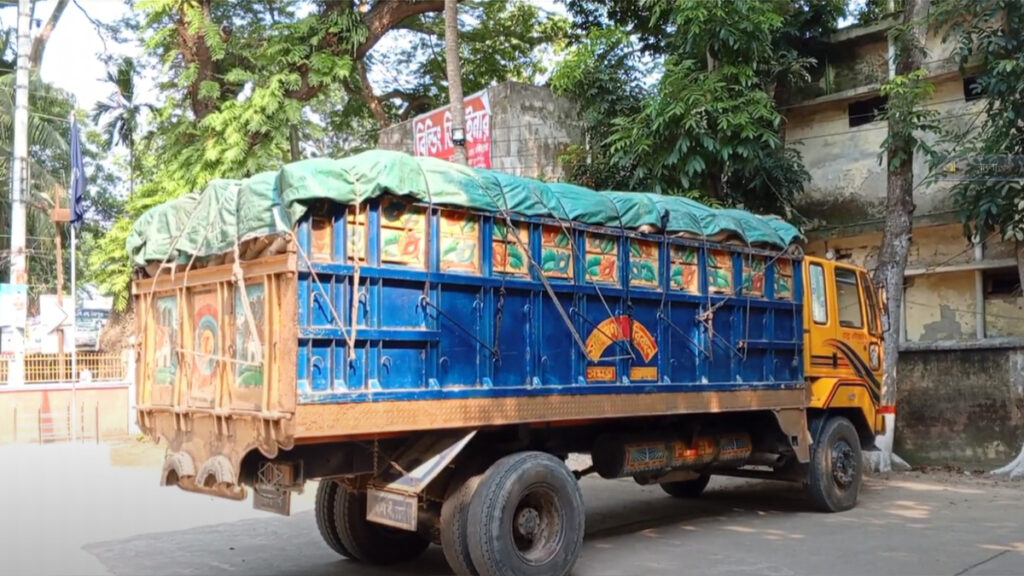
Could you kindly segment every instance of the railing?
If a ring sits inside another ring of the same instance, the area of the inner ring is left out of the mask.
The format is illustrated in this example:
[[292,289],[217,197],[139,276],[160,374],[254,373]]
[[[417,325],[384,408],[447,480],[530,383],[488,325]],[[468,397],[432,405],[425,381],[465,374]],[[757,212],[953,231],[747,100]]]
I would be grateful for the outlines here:
[[[88,371],[93,381],[121,381],[127,377],[127,364],[123,355],[85,352],[77,354],[77,374],[72,375],[71,354],[65,353],[62,363],[58,354],[30,354],[25,356],[25,384],[37,384],[63,382],[80,381],[83,372]],[[0,385],[9,383],[9,365],[11,357],[0,357]]]
[[[100,427],[102,408],[98,402],[90,406],[85,403],[80,404],[77,414],[73,417],[70,403],[59,409],[45,411],[41,408],[33,410],[20,410],[15,404],[7,420],[0,431],[0,436],[15,443],[37,442],[39,443],[64,442],[76,439],[81,442],[92,441],[98,444],[102,439]],[[78,427],[73,433],[72,427]],[[6,420],[0,417],[0,421]],[[5,428],[11,426],[10,430]]]

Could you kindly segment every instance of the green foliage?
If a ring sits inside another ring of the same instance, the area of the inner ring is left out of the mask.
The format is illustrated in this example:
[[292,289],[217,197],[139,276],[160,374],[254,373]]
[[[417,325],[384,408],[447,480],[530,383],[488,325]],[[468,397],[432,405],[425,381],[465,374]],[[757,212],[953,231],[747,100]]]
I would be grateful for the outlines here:
[[569,180],[596,189],[626,189],[631,185],[635,164],[612,158],[611,150],[602,144],[612,136],[614,128],[611,120],[639,114],[646,91],[642,81],[646,71],[637,45],[627,33],[617,28],[600,28],[591,31],[581,42],[567,51],[551,77],[551,87],[556,94],[569,98],[577,103],[585,132],[585,139],[594,146],[571,146],[561,158]]
[[[888,4],[890,0],[862,0],[855,9],[853,16],[858,24],[869,24],[874,23],[891,14],[888,10]],[[894,3],[894,14],[903,11],[903,0],[896,0]]]
[[923,137],[927,134],[940,134],[943,130],[940,120],[941,113],[933,108],[925,106],[934,92],[934,85],[926,80],[928,73],[926,69],[922,67],[908,74],[894,76],[881,87],[881,94],[887,98],[886,107],[880,118],[888,122],[888,130],[879,155],[880,162],[888,155],[888,169],[894,171],[908,162],[912,162],[915,152],[923,153],[932,165],[937,163],[942,155]]
[[[214,178],[238,178],[273,169],[292,159],[292,138],[297,136],[300,154],[338,156],[373,146],[381,126],[444,103],[447,97],[443,50],[443,19],[437,6],[397,22],[389,20],[388,0],[303,0],[136,0],[134,12],[111,31],[118,37],[131,37],[143,43],[145,53],[135,61],[139,69],[159,78],[160,105],[149,110],[145,132],[133,130],[127,111],[139,106],[120,88],[120,69],[113,68],[111,82],[120,97],[97,106],[97,115],[108,120],[107,128],[120,144],[131,134],[135,154],[129,164],[138,182],[123,218],[100,238],[89,260],[90,271],[104,288],[126,306],[130,271],[123,245],[132,221],[148,208],[201,187]],[[567,33],[568,20],[545,12],[526,0],[467,0],[459,5],[464,84],[468,94],[505,79],[533,82],[545,74],[550,47]],[[403,2],[399,14],[413,4]]]
[[1015,0],[940,0],[932,7],[936,25],[948,29],[947,37],[955,40],[958,47],[956,55],[962,68],[978,67],[977,85],[986,97],[981,113],[965,132],[954,137],[956,144],[948,153],[961,167],[960,176],[952,188],[953,199],[961,211],[967,236],[977,234],[983,238],[997,231],[1006,239],[1024,240],[1024,191],[1022,187],[1024,147],[1024,50],[1024,5]]
[[[611,186],[687,195],[720,204],[740,204],[755,210],[789,212],[791,201],[810,178],[796,151],[784,148],[781,133],[784,120],[778,110],[779,93],[807,76],[806,67],[813,62],[798,50],[806,39],[833,29],[845,6],[840,2],[822,2],[810,7],[801,2],[706,2],[699,0],[654,0],[643,4],[642,9],[620,1],[573,0],[568,5],[589,32],[581,45],[571,50],[552,78],[554,88],[578,101],[591,136],[591,147],[585,154],[601,167],[588,166],[591,183],[570,170],[570,176],[591,186],[594,180]],[[640,64],[652,63],[661,70],[661,77],[650,87],[639,79],[652,77]],[[600,8],[613,25],[603,25]],[[643,50],[647,57],[634,55]]]
[[[568,37],[570,24],[566,18],[546,12],[535,4],[524,0],[465,0],[459,4],[460,28],[459,34],[463,89],[466,95],[477,92],[497,82],[508,80],[535,84],[548,73],[547,60],[553,46]],[[387,53],[374,53],[367,59],[371,72],[388,72],[379,90],[388,96],[389,111],[395,119],[402,120],[444,104],[448,101],[447,79],[444,55],[444,24],[443,13],[421,15],[395,34],[397,40]],[[395,70],[409,71],[409,74],[396,74]]]
[[[71,95],[43,81],[33,74],[30,80],[31,107],[29,119],[29,188],[27,192],[26,221],[28,260],[31,295],[54,292],[56,288],[57,266],[54,247],[59,231],[50,218],[55,194],[62,194],[62,206],[66,208],[69,202],[66,189],[68,180],[70,124],[68,120],[75,109]],[[85,129],[83,140],[83,154],[89,186],[85,197],[86,221],[82,228],[83,235],[101,231],[119,212],[119,201],[115,192],[118,182],[116,175],[108,167],[102,153],[102,136],[98,131]],[[0,278],[7,279],[9,272],[9,251],[11,243],[8,226],[11,219],[11,166],[13,135],[14,97],[14,74],[5,73],[0,78],[0,137],[0,222],[4,223],[0,232]],[[70,257],[64,260],[65,290],[70,288]],[[69,242],[67,226],[62,226],[59,234],[61,243],[67,248]],[[80,263],[80,274],[85,267]]]

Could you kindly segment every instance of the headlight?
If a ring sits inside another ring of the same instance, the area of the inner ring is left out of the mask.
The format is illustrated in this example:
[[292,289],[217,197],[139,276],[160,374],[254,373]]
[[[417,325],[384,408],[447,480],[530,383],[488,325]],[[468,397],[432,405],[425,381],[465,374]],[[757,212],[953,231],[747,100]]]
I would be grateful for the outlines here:
[[869,346],[869,358],[870,368],[873,370],[880,370],[880,346],[876,343],[871,343]]

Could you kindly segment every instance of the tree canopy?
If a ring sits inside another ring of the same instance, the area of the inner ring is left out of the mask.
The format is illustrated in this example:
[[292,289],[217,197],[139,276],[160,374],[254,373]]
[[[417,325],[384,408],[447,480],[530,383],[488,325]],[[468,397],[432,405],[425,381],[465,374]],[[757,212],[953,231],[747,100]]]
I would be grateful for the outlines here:
[[[623,0],[568,0],[567,5],[585,36],[568,54],[554,74],[554,89],[579,101],[590,140],[590,150],[570,156],[570,173],[590,185],[606,188],[628,187],[698,197],[711,203],[740,204],[752,210],[782,212],[789,217],[792,200],[810,178],[795,150],[784,147],[784,118],[780,111],[792,85],[805,79],[812,60],[806,54],[806,42],[833,30],[846,11],[846,3],[838,0],[812,3],[777,0],[763,2],[680,0],[656,0],[640,4]],[[611,80],[593,84],[594,77]]]
[[984,239],[994,233],[1002,234],[1004,238],[1024,242],[1024,185],[1021,180],[1024,167],[1024,84],[1024,4],[1011,0],[941,0],[935,3],[933,17],[938,25],[947,28],[949,37],[957,40],[957,57],[963,71],[978,70],[972,89],[985,95],[983,110],[976,121],[969,124],[970,135],[954,135],[955,147],[949,152],[952,160],[959,163],[961,169],[952,189],[954,199],[961,210],[967,234]]
[[[162,100],[152,108],[145,131],[129,135],[144,103],[134,102],[127,80],[135,72],[113,68],[110,80],[117,97],[95,109],[116,141],[134,145],[130,166],[138,181],[124,217],[100,240],[103,247],[90,257],[90,271],[108,292],[125,295],[130,273],[122,252],[129,221],[149,207],[197,188],[214,178],[250,176],[306,154],[334,156],[374,146],[380,128],[447,102],[444,56],[443,0],[261,0],[138,0],[130,17],[116,26],[118,35],[142,40],[145,54],[132,62],[141,72],[157,72]],[[568,33],[569,21],[523,0],[464,0],[459,7],[463,85],[468,94],[505,79],[533,82],[545,75],[553,47]]]

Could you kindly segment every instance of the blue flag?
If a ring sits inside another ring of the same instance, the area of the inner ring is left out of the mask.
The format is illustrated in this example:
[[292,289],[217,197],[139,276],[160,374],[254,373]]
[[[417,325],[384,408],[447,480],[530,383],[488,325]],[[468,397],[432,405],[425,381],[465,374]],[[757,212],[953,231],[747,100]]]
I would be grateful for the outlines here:
[[85,213],[84,197],[87,184],[81,147],[81,136],[77,121],[73,119],[71,129],[70,153],[71,175],[70,189],[71,209],[71,223],[79,226],[84,219]]

